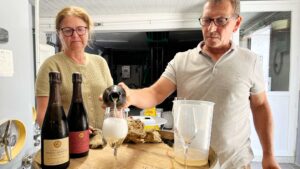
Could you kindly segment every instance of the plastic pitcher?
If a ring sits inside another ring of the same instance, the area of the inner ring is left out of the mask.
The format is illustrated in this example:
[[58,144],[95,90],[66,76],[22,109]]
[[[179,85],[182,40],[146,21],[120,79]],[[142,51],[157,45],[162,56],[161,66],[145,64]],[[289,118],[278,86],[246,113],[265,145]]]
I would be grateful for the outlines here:
[[[186,125],[184,130],[181,126],[181,131],[186,137],[190,136],[194,134],[194,136],[189,145],[186,158],[187,160],[186,162],[188,166],[202,166],[207,164],[208,160],[209,150],[210,146],[211,130],[213,113],[214,103],[212,102],[196,100],[173,100],[173,109],[172,111],[174,119],[174,128],[180,125]],[[174,132],[174,146],[175,160],[180,163],[184,164],[184,145],[183,137],[176,134],[178,132]],[[197,128],[196,135],[191,128]],[[195,124],[195,125],[191,127],[189,126]]]

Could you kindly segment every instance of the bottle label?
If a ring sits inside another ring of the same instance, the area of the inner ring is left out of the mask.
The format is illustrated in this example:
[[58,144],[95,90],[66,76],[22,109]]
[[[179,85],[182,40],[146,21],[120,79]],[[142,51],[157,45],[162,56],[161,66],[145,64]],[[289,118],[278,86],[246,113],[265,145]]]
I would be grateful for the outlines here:
[[44,139],[44,155],[44,165],[57,165],[65,163],[69,161],[69,137],[66,137],[66,138],[51,140]]
[[[152,107],[152,108],[145,109],[144,114],[144,116],[149,116],[156,117],[157,115],[156,111],[156,107]],[[160,127],[157,125],[152,126],[154,125],[152,125],[148,126],[150,125],[145,125],[144,128],[144,130],[160,130]]]
[[89,150],[89,130],[84,130],[86,131],[71,132],[71,131],[69,132],[70,144],[70,153],[72,154],[76,154],[85,152]]
[[156,117],[156,108],[154,107],[146,109],[145,108],[144,114],[145,116],[149,116]]

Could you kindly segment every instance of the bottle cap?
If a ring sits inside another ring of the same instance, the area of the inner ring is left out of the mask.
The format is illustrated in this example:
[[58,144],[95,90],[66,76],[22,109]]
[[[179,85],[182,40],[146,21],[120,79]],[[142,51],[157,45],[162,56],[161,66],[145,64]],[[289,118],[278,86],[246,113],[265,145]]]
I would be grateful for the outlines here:
[[50,72],[49,73],[49,79],[50,83],[54,82],[55,83],[61,83],[61,76],[60,72],[54,71]]
[[82,75],[78,72],[76,72],[72,74],[72,82],[74,83],[78,82],[81,83],[82,81]]

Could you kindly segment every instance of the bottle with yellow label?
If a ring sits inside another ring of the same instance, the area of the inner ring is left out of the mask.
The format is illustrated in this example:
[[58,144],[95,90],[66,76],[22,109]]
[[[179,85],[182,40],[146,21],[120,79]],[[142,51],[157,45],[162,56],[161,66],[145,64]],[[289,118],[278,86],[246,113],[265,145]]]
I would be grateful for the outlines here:
[[[145,109],[144,113],[144,117],[145,116],[157,117],[156,111],[156,107],[152,107],[152,108]],[[145,125],[144,128],[144,130],[158,130],[160,129],[158,125]]]

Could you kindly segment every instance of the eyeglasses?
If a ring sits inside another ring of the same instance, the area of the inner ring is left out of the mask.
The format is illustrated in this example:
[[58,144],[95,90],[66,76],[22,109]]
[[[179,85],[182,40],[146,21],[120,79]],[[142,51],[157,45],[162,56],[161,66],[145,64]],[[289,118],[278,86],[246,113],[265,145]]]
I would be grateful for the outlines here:
[[199,18],[199,21],[202,26],[208,26],[211,24],[212,20],[216,26],[222,26],[226,25],[229,21],[231,19],[235,19],[239,16],[237,15],[232,15],[234,16],[226,17],[219,17],[215,18],[203,17]]
[[83,26],[79,26],[75,28],[76,29],[69,27],[65,27],[60,29],[62,32],[64,36],[69,37],[73,35],[74,31],[76,31],[76,33],[80,36],[85,35],[86,33],[87,27]]

